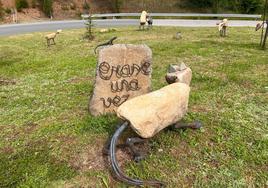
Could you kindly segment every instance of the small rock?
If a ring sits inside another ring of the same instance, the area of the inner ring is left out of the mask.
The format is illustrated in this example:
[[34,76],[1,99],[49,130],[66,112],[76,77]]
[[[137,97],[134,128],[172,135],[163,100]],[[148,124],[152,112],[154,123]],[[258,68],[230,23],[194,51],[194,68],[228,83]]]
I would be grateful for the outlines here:
[[177,32],[175,36],[173,38],[178,40],[182,39],[182,35],[181,32]]
[[109,29],[105,28],[104,29],[100,29],[100,33],[104,33],[109,32]]

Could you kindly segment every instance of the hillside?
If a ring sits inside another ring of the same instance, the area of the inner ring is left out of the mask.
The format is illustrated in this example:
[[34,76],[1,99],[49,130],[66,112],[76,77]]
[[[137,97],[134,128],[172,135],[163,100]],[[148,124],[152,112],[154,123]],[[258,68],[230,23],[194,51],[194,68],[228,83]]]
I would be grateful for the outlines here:
[[210,12],[227,13],[252,13],[261,12],[262,8],[262,4],[265,0],[249,0],[245,1],[241,0],[236,1],[226,0],[221,1],[217,0],[201,0],[203,1],[193,0],[0,0],[2,4],[2,11],[0,5],[0,19],[1,17],[1,11],[2,13],[2,19],[5,22],[12,22],[11,12],[12,8],[19,7],[16,5],[16,1],[27,1],[27,8],[23,8],[19,11],[18,16],[19,22],[25,22],[35,20],[41,20],[48,19],[48,16],[45,15],[42,10],[44,1],[49,1],[53,2],[52,7],[52,11],[53,19],[68,19],[79,18],[81,14],[87,12],[85,9],[85,1],[87,2],[90,7],[92,13],[100,13],[123,12],[139,12],[143,10],[146,10],[150,12],[205,12],[212,13]]

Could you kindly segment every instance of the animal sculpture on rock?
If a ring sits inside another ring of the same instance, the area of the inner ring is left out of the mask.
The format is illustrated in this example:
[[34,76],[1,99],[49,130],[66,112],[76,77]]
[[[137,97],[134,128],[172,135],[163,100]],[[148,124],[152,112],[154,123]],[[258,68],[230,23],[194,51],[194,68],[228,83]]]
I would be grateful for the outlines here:
[[145,157],[135,148],[135,144],[143,142],[150,138],[151,138],[165,128],[169,127],[182,128],[188,128],[197,129],[201,127],[201,123],[196,121],[196,122],[189,124],[185,124],[178,122],[184,117],[187,112],[189,95],[190,93],[190,84],[192,76],[192,70],[184,64],[179,65],[171,65],[166,76],[168,83],[171,84],[160,89],[131,99],[122,104],[117,110],[117,116],[125,122],[116,130],[108,144],[105,146],[104,150],[110,157],[113,171],[117,179],[128,184],[136,186],[146,186],[163,187],[167,184],[157,180],[145,180],[133,179],[125,175],[118,165],[116,154],[116,145],[121,134],[130,126],[139,137],[127,138],[126,142],[126,146],[128,146],[133,153],[135,162],[138,162]]

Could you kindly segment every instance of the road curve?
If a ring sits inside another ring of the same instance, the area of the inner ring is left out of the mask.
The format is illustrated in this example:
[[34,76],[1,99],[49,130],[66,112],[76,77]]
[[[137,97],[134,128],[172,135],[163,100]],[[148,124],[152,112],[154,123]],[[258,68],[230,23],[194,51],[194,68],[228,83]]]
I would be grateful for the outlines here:
[[[70,29],[81,28],[85,27],[84,20],[67,20],[63,21],[51,21],[32,23],[14,24],[0,25],[0,36],[4,36],[21,34],[35,32],[50,31],[54,31],[58,29]],[[197,20],[175,19],[154,19],[154,26],[165,26],[188,27],[215,27],[217,22],[220,20]],[[102,20],[94,20],[93,22],[94,26],[99,27],[110,27],[131,26],[139,26],[139,20],[135,19],[104,19]],[[258,21],[249,21],[233,20],[229,22],[229,26],[234,27],[255,27]]]

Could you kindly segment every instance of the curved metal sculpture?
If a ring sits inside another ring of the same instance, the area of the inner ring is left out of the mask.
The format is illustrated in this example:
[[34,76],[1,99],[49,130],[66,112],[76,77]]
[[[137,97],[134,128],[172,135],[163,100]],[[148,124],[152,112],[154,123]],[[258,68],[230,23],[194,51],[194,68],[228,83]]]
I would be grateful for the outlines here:
[[117,129],[112,137],[110,144],[110,148],[109,153],[113,170],[117,178],[121,181],[131,185],[140,186],[144,185],[158,187],[165,187],[166,185],[166,184],[160,181],[154,180],[149,180],[151,181],[145,180],[143,180],[133,179],[127,176],[121,171],[116,158],[116,146],[118,139],[120,136],[128,126],[130,124],[127,122],[125,122]]

